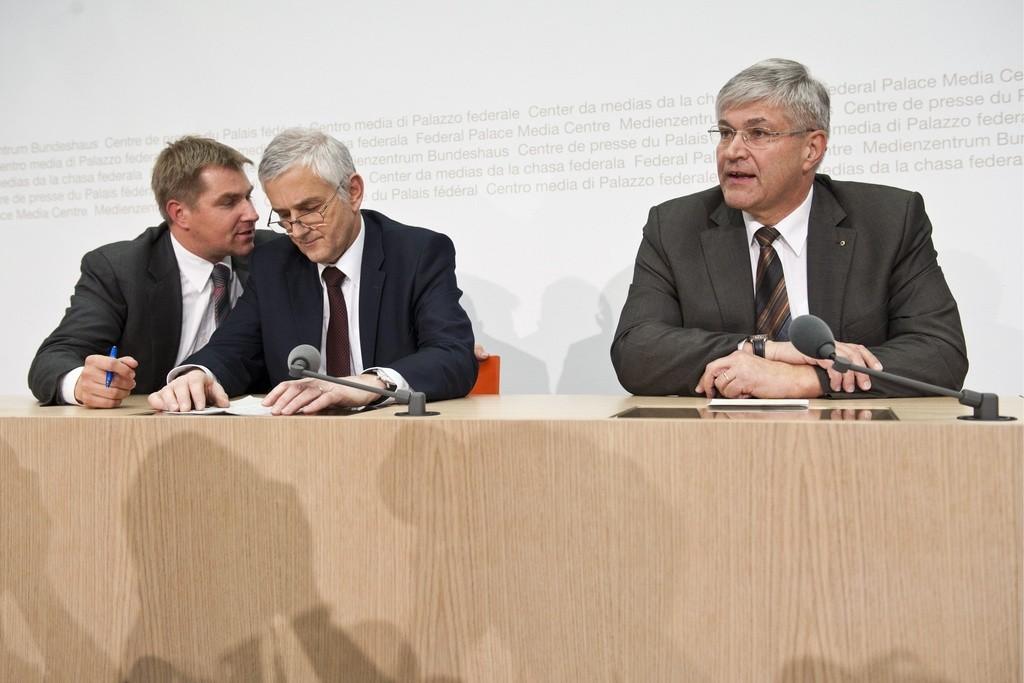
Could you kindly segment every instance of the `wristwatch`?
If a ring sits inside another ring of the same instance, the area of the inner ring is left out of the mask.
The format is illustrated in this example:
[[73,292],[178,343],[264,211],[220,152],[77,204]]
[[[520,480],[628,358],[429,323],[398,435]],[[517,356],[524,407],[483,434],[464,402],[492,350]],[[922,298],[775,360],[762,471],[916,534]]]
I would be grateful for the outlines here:
[[[368,369],[361,374],[366,375],[375,376],[385,385],[384,389],[388,391],[394,391],[398,388],[396,384],[389,379],[385,373],[378,369]],[[384,395],[380,395],[366,406],[368,407],[376,407],[391,399]]]
[[765,347],[768,336],[764,334],[758,334],[747,337],[746,341],[751,344],[754,355],[763,358],[765,357]]
[[397,389],[397,385],[387,377],[385,373],[378,369],[367,369],[362,374],[375,376],[385,385],[384,388],[389,391],[394,391]]

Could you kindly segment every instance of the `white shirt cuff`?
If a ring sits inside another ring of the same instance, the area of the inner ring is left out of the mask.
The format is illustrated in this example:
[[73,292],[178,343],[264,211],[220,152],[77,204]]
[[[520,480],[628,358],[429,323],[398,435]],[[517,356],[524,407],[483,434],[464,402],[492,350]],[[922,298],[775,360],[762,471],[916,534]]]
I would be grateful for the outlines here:
[[84,405],[76,400],[74,393],[75,387],[84,369],[84,366],[73,369],[65,374],[61,380],[60,389],[60,395],[63,402],[68,405]]
[[[363,373],[373,373],[378,375],[383,380],[395,385],[394,391],[405,390],[410,390],[409,384],[402,375],[393,369],[380,367],[372,367],[364,370]],[[388,405],[394,403],[394,399],[387,396],[383,402],[372,404],[376,406]]]
[[183,365],[171,369],[168,373],[166,379],[166,385],[176,378],[196,369],[202,370],[207,376],[216,381],[216,379],[211,372],[206,367],[199,365]]

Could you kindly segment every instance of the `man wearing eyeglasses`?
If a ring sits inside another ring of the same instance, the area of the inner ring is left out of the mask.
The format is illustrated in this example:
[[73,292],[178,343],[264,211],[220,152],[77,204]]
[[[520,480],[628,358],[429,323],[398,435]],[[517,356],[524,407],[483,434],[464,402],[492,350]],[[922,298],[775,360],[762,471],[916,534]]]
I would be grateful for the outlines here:
[[455,250],[450,238],[432,231],[403,225],[375,211],[360,210],[365,188],[345,145],[320,131],[292,128],[273,138],[259,164],[259,177],[273,210],[270,223],[288,234],[291,240],[278,240],[252,253],[250,283],[232,314],[207,345],[173,372],[166,387],[150,395],[150,405],[159,410],[182,412],[212,404],[226,406],[230,395],[244,394],[266,378],[273,387],[263,403],[276,414],[314,413],[329,407],[361,407],[379,399],[376,394],[311,379],[289,380],[287,361],[291,349],[304,343],[321,349],[321,372],[384,388],[423,391],[431,401],[463,396],[470,391],[478,373],[471,324],[461,304],[455,273]]
[[708,132],[717,143],[718,187],[652,207],[636,260],[634,277],[610,351],[621,385],[634,394],[780,398],[832,396],[909,395],[911,391],[894,385],[876,386],[862,373],[836,373],[829,362],[810,359],[797,352],[788,338],[790,320],[807,312],[822,318],[835,332],[838,353],[856,363],[955,389],[961,386],[967,370],[966,349],[957,307],[937,262],[921,195],[896,188],[835,180],[815,172],[825,154],[829,132],[829,94],[824,85],[812,78],[803,64],[771,58],[751,66],[732,78],[720,91],[716,103],[718,125]]
[[32,363],[28,380],[32,392],[42,404],[76,404],[97,408],[117,407],[130,393],[148,393],[164,385],[167,371],[204,345],[240,293],[247,275],[246,258],[257,242],[276,237],[271,231],[254,230],[258,215],[251,201],[252,186],[243,169],[253,162],[234,149],[209,138],[186,136],[169,144],[157,157],[152,174],[152,187],[164,222],[133,239],[99,247],[83,256],[80,277],[65,316],[53,333],[43,342]]

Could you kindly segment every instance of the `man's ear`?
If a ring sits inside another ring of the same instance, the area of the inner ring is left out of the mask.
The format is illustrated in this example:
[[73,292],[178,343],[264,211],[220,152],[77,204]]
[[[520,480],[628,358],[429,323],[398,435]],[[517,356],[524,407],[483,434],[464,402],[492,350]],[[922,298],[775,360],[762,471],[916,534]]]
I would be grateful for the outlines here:
[[191,216],[191,210],[185,203],[175,199],[169,199],[165,205],[165,209],[169,222],[175,224],[184,229],[188,230]]
[[360,208],[363,197],[364,189],[364,184],[363,180],[359,174],[353,174],[350,180],[349,197],[349,203],[353,210],[357,210]]
[[828,137],[824,131],[817,130],[810,133],[807,139],[807,143],[805,147],[806,155],[803,167],[805,171],[813,171],[821,162],[827,149]]

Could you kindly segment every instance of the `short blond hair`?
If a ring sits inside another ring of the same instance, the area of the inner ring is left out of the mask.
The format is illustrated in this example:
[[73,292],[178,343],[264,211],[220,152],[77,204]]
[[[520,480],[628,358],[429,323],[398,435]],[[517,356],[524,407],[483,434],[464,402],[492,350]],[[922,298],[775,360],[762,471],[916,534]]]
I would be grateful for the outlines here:
[[175,199],[189,206],[193,206],[205,187],[200,175],[206,167],[222,167],[242,172],[246,164],[252,165],[252,161],[236,150],[213,139],[199,136],[185,136],[169,144],[158,156],[153,169],[151,184],[161,216],[166,220],[170,220],[166,210],[168,200]]

